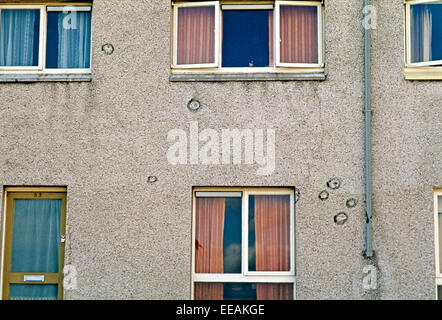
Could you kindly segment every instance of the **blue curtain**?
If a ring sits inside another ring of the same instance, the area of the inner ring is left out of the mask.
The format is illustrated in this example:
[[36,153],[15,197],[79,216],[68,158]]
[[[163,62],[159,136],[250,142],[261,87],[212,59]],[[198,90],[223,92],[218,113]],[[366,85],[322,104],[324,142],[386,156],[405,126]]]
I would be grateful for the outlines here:
[[27,284],[10,284],[10,300],[58,300],[58,285],[54,284],[45,285]]
[[39,15],[40,11],[36,9],[2,9],[0,12],[0,66],[38,66],[38,61],[39,26]]
[[[55,199],[40,200],[16,199],[14,203],[13,230],[11,268],[11,272],[38,273],[59,273],[59,252],[61,217],[61,200]],[[17,285],[10,285],[10,299],[48,299],[57,298],[56,290],[54,290],[54,285]]]
[[[72,13],[59,13],[58,18],[58,68],[90,68],[90,53],[91,31],[91,12],[74,12]],[[62,22],[69,17],[66,16],[69,14],[74,14],[77,16],[64,23]]]

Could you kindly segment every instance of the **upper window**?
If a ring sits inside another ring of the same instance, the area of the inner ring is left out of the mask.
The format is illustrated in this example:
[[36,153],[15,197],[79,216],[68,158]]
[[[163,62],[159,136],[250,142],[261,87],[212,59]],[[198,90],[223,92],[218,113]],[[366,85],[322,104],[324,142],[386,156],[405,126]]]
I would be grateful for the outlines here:
[[90,72],[91,50],[91,6],[85,6],[15,5],[0,5],[0,71],[9,73],[20,72],[55,73],[79,73]]
[[172,68],[177,69],[198,69],[205,68],[211,71],[240,71],[250,72],[271,71],[275,72],[297,68],[323,68],[322,39],[322,6],[320,1],[270,1],[266,4],[221,4],[217,1],[207,2],[199,2],[174,3],[174,26],[173,59]]
[[220,191],[199,189],[194,192],[194,224],[193,236],[194,240],[193,289],[193,298],[199,300],[213,299],[218,300],[290,300],[294,299],[295,281],[294,209],[293,189],[255,189],[243,188]]
[[415,0],[406,2],[407,32],[407,48],[406,63],[408,68],[417,68],[429,70],[437,70],[441,72],[438,67],[442,67],[442,1],[438,0],[437,1],[431,0],[424,1],[420,0]]

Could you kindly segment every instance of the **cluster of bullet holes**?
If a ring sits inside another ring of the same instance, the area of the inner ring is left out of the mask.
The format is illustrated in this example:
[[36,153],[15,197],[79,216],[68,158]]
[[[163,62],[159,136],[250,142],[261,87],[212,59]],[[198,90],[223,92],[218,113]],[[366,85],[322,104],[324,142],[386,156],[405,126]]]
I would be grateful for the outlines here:
[[[341,211],[335,215],[333,219],[334,221],[337,225],[341,225],[345,224],[348,220],[348,215],[345,211]],[[342,182],[339,178],[335,177],[330,179],[326,182],[326,186],[331,190],[335,190],[339,189],[342,184]],[[321,201],[325,201],[329,198],[330,194],[328,190],[323,190],[319,193],[318,197]],[[346,207],[349,209],[353,208],[357,206],[357,200],[353,198],[349,198],[346,202]]]

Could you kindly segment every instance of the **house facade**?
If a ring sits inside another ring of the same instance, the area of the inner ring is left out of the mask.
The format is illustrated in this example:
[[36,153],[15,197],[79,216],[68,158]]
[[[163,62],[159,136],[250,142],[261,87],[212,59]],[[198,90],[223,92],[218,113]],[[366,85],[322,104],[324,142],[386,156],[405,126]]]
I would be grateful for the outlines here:
[[[441,224],[442,200],[441,114],[442,98],[442,2],[429,0],[370,1],[369,6],[362,1],[244,1],[96,0],[92,2],[0,0],[0,105],[1,293],[3,299],[301,299],[436,299],[442,296]],[[366,144],[368,115],[371,142]]]

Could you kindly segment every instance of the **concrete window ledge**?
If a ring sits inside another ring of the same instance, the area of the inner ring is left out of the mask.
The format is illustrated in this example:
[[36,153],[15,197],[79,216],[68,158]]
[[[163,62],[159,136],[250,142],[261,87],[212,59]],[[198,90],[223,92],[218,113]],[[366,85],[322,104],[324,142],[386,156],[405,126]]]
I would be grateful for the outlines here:
[[199,82],[236,81],[283,81],[306,80],[312,80],[321,81],[326,79],[325,72],[320,72],[318,73],[249,73],[209,74],[211,73],[203,74],[177,73],[170,75],[170,82]]
[[0,74],[0,83],[15,82],[89,82],[93,79],[91,74]]
[[442,80],[442,67],[406,67],[405,70],[405,79],[408,80]]

